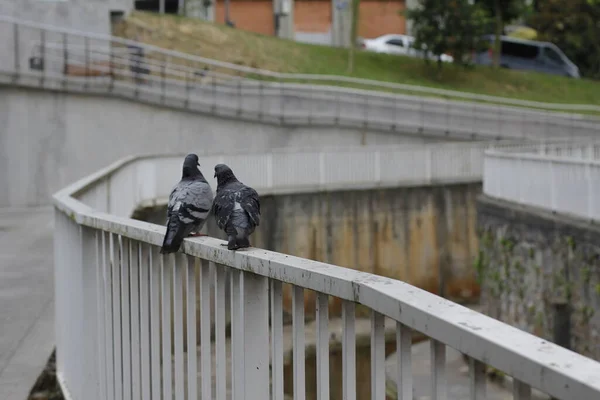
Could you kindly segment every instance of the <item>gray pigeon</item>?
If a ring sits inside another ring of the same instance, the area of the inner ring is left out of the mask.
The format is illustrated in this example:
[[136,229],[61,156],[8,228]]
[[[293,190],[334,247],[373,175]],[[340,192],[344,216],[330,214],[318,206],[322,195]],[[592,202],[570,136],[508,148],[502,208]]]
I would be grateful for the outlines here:
[[227,246],[229,250],[233,250],[250,247],[249,237],[260,223],[260,205],[258,193],[253,189],[238,181],[233,172],[227,165],[223,164],[215,165],[215,174],[218,184],[215,200],[213,204],[213,211],[218,227],[227,233],[228,242]]
[[182,178],[172,191],[169,198],[167,216],[167,228],[162,247],[160,252],[163,254],[173,253],[178,251],[185,237],[192,236],[204,236],[199,232],[204,225],[210,211],[213,200],[213,194],[210,186],[199,169],[198,156],[195,154],[188,154],[184,160],[182,172]]

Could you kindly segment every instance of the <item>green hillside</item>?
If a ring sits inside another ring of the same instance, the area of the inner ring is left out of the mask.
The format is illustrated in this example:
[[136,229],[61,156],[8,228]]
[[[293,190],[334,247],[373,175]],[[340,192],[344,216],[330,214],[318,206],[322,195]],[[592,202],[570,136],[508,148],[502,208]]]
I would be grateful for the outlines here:
[[[202,21],[169,15],[161,16],[151,13],[135,12],[114,29],[116,35],[183,52],[248,66],[282,72],[347,75],[348,50],[324,46],[303,44],[248,32]],[[467,69],[446,64],[440,74],[434,64],[426,66],[423,60],[407,57],[386,55],[358,50],[354,72],[350,76],[383,81],[417,85],[528,100],[561,103],[600,104],[600,82],[583,79],[579,80],[542,74],[505,70],[496,70],[486,67]]]

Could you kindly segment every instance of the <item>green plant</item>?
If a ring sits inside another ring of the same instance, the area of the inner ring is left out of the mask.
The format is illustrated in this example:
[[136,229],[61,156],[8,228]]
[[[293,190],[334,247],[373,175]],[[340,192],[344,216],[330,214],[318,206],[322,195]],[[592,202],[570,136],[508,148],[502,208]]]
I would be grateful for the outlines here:
[[472,51],[481,49],[483,44],[482,36],[485,32],[487,18],[482,8],[473,4],[468,0],[419,0],[417,7],[405,10],[404,15],[413,22],[413,29],[415,33],[415,48],[423,50],[426,62],[429,54],[435,55],[439,70],[442,66],[441,55],[448,53],[453,55],[456,64],[466,65],[470,63],[469,57]]
[[591,277],[591,269],[589,265],[584,265],[581,270],[582,280],[585,285],[589,284]]
[[483,250],[479,250],[478,254],[473,263],[473,266],[476,272],[476,277],[477,281],[480,285],[483,283],[484,279],[485,270],[487,265],[487,261]]
[[575,248],[575,243],[574,239],[570,236],[569,235],[566,239],[568,247],[572,250],[576,249]]
[[590,0],[545,0],[539,2],[539,12],[533,14],[530,20],[531,26],[538,31],[539,40],[549,41],[555,44],[564,51],[567,56],[579,67],[583,76],[596,79],[600,78],[600,43],[597,39],[600,35],[600,25],[596,22],[600,20],[600,2]]
[[526,2],[523,0],[476,0],[476,3],[481,5],[493,20],[495,39],[493,59],[493,64],[497,67],[499,66],[500,52],[501,46],[500,37],[503,33],[505,24],[513,20],[522,15],[526,10]]
[[493,241],[494,239],[492,234],[488,229],[481,234],[481,241],[485,248],[491,248],[493,245]]
[[515,246],[515,241],[509,238],[502,238],[500,244],[501,242],[501,246],[508,252],[512,252]]

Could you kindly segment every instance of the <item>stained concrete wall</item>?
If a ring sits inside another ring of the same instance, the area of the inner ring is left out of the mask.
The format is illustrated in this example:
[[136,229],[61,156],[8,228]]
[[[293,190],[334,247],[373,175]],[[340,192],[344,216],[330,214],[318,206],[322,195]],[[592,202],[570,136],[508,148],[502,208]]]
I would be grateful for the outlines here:
[[[481,184],[456,184],[458,185],[403,188],[364,191],[349,191],[261,197],[262,222],[250,241],[253,246],[400,279],[435,293],[442,287],[447,297],[460,301],[471,300],[480,294],[472,267],[478,247],[475,227],[476,221],[476,199],[481,190]],[[164,225],[166,212],[164,207],[135,214],[137,218]],[[306,293],[306,313],[309,318],[315,313],[314,294]],[[211,236],[224,238],[211,217],[206,232]],[[330,314],[340,315],[340,301],[331,298]],[[291,299],[289,290],[284,293],[284,307],[291,310]]]
[[600,245],[600,228],[585,221],[486,197],[481,197],[478,202],[478,233],[480,248],[475,265],[481,284],[481,297],[486,314],[553,342],[600,361]]
[[281,148],[416,143],[422,143],[432,139],[395,133],[373,132],[340,128],[298,127],[284,127],[216,117],[190,112],[164,108],[112,97],[69,94],[47,91],[23,89],[0,86],[0,189],[0,207],[33,206],[48,203],[52,193],[72,182],[126,156],[145,153],[224,152],[244,149],[263,152],[275,148]]
[[78,30],[91,33],[110,34],[111,30],[110,21],[110,11],[121,11],[127,13],[134,9],[134,0],[57,0],[53,1],[27,0],[5,0],[0,3],[0,15],[5,15],[24,20],[51,25],[62,28]]
[[[63,0],[47,1],[33,0],[0,0],[0,16],[6,16],[25,21],[94,34],[100,34],[107,35],[111,34],[111,26],[110,11],[119,11],[127,14],[134,8],[134,0]],[[0,71],[15,71],[15,62],[19,63],[21,71],[28,71],[29,57],[39,56],[36,46],[43,41],[47,44],[56,43],[60,45],[63,41],[63,34],[46,32],[43,37],[38,28],[20,26],[15,33],[15,26],[8,22],[0,22]],[[75,39],[69,36],[71,46],[76,45],[84,46],[83,39],[79,38]],[[102,41],[90,41],[89,45],[95,47],[107,45]],[[53,61],[46,60],[47,65]],[[17,43],[18,50],[14,51]]]

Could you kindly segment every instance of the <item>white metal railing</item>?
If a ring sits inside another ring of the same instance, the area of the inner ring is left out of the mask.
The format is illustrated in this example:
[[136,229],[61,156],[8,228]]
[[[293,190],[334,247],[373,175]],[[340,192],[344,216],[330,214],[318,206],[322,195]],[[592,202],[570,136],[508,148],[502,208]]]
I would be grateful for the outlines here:
[[[412,400],[412,383],[410,337],[414,330],[431,337],[431,378],[432,398],[441,399],[446,397],[445,350],[447,345],[465,354],[470,360],[471,399],[485,398],[485,364],[514,376],[514,399],[529,399],[532,386],[559,399],[592,399],[600,397],[600,363],[596,362],[500,322],[402,282],[362,272],[254,248],[236,252],[227,251],[216,238],[186,239],[181,253],[165,256],[158,254],[165,227],[133,220],[117,215],[154,191],[159,183],[167,179],[159,157],[131,157],[75,183],[55,195],[55,261],[57,352],[58,379],[68,399],[190,399],[194,398],[283,399],[283,292],[289,285],[292,301],[294,399],[305,398],[305,351],[304,292],[316,292],[316,326],[317,390],[323,400],[329,393],[329,352],[328,301],[332,298],[342,299],[342,322],[343,386],[346,399],[356,399],[355,306],[360,305],[371,310],[371,342],[372,400],[385,399],[385,348],[384,319],[394,319],[396,328],[399,397]],[[231,319],[231,337],[226,338],[225,315]]]
[[570,214],[577,217],[594,220],[600,220],[600,206],[597,202],[600,198],[600,147],[596,144],[570,144],[540,146],[536,149],[531,148],[517,152],[507,149],[493,149],[485,152],[483,180],[483,189],[485,194],[497,198],[537,207],[555,212]]
[[[129,44],[141,47],[151,52],[161,53],[175,57],[200,62],[205,65],[230,71],[235,75],[243,74],[252,76],[291,81],[320,82],[329,82],[344,85],[350,84],[373,88],[400,91],[410,93],[417,93],[474,101],[481,101],[507,105],[528,107],[551,110],[580,112],[587,111],[600,112],[600,106],[592,104],[565,104],[531,101],[495,96],[483,95],[459,91],[439,89],[429,87],[372,80],[351,77],[330,75],[282,73],[235,64],[198,56],[184,55],[175,51],[171,51],[154,46],[137,43],[133,41],[113,37],[109,39],[122,44]],[[32,27],[48,30],[56,30],[56,27],[38,23],[18,20],[8,16],[0,16],[3,21],[10,22],[15,22]],[[76,35],[89,37],[91,39],[109,40],[107,35],[93,34],[74,30],[62,29],[60,31]]]
[[[0,60],[0,81],[50,89],[107,93],[180,108],[275,124],[295,125],[337,126],[464,138],[486,139],[507,138],[513,139],[594,136],[600,132],[598,119],[575,114],[564,114],[514,107],[452,101],[451,98],[468,98],[451,91],[446,99],[411,96],[405,93],[429,92],[437,89],[409,90],[404,86],[338,77],[286,74],[264,71],[185,54],[115,37],[90,34],[16,20],[0,16],[0,31],[7,40],[0,44],[0,52],[5,55]],[[599,106],[559,106],[539,103],[540,108],[576,111],[598,111]],[[364,84],[365,90],[325,85],[330,82],[341,84]],[[525,105],[517,100],[511,102],[505,99],[504,104]],[[483,101],[482,96],[474,95],[470,100]],[[373,91],[384,88],[392,92]],[[401,90],[403,94],[393,94],[394,90]]]
[[[483,143],[479,142],[459,143],[440,143],[399,146],[362,146],[314,149],[281,149],[268,152],[233,152],[224,154],[198,153],[203,170],[208,178],[213,165],[225,162],[234,170],[239,178],[256,189],[260,195],[266,195],[360,189],[366,189],[477,182],[482,180],[484,150],[491,149],[519,152],[531,152],[543,147],[556,146],[561,140],[550,144],[511,142]],[[83,201],[101,211],[124,217],[130,216],[139,207],[166,203],[172,187],[172,178],[180,174],[182,155],[172,156],[147,156],[151,161],[138,161],[135,166],[127,165],[90,189],[77,194]],[[105,195],[107,188],[119,187],[123,181],[123,187],[118,198]],[[147,177],[140,174],[150,173]]]

